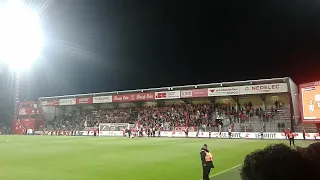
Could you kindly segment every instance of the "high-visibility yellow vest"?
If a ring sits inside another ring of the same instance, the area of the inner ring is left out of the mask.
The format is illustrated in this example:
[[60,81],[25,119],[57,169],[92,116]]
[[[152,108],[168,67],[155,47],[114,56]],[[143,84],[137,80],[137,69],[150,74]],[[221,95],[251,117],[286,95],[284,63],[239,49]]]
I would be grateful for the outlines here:
[[206,153],[205,160],[207,162],[212,162],[213,161],[213,157],[211,153],[210,152],[206,152],[207,151],[201,150],[203,151]]
[[211,153],[210,152],[206,152],[205,161],[208,162],[212,161],[213,159],[213,157]]

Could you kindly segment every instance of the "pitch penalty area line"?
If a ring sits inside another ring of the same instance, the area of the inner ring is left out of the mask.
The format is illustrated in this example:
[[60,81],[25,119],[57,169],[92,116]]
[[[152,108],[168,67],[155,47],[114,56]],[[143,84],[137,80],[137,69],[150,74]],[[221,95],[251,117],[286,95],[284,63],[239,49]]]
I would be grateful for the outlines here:
[[238,164],[238,165],[232,167],[219,172],[210,176],[211,177],[213,177],[223,174],[236,168],[242,166],[242,164]]

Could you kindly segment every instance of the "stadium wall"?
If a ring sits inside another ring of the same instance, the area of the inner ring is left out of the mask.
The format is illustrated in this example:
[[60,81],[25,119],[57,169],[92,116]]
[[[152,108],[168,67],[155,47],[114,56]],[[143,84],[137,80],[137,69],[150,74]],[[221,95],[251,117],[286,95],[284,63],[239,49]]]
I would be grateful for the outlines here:
[[295,125],[299,123],[298,122],[302,119],[300,119],[299,102],[298,90],[299,90],[298,86],[295,84],[291,78],[287,78],[290,79],[288,81],[289,88],[291,99],[291,114],[293,115],[292,120],[294,121]]

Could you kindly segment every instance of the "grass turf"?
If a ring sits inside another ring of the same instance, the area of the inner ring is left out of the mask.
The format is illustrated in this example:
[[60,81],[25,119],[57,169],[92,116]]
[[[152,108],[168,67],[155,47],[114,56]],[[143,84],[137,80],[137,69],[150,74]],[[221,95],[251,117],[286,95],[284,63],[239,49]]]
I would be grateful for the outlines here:
[[[0,136],[0,179],[13,180],[32,180],[36,179],[57,180],[86,180],[90,179],[99,180],[145,180],[149,179],[158,180],[175,180],[179,179],[188,180],[200,180],[202,173],[199,151],[203,144],[207,143],[214,157],[214,163],[216,167],[211,171],[212,179],[224,180],[239,179],[239,167],[231,169],[229,169],[242,163],[245,155],[256,149],[263,148],[268,144],[284,142],[289,143],[286,141],[264,140],[244,140],[222,139],[199,139],[147,138],[129,139],[125,138],[87,137],[42,136]],[[300,146],[307,146],[310,142],[300,141]]]

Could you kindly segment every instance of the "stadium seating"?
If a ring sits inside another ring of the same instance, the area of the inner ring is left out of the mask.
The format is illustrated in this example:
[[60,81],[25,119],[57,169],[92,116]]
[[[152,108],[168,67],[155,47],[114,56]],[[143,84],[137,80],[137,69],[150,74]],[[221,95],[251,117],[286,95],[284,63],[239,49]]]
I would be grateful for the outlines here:
[[286,109],[276,111],[272,110],[263,110],[250,104],[250,108],[246,108],[239,105],[239,110],[236,110],[237,107],[227,103],[217,103],[215,104],[176,104],[165,106],[138,107],[118,108],[95,110],[74,110],[71,112],[59,114],[55,115],[53,119],[45,119],[47,120],[43,128],[47,130],[54,130],[58,129],[63,130],[80,130],[97,127],[99,123],[138,123],[144,126],[153,126],[157,124],[161,124],[164,130],[171,130],[175,127],[182,126],[194,126],[207,131],[210,127],[214,131],[218,131],[217,125],[221,123],[224,131],[231,127],[236,131],[245,131],[247,132],[264,130],[265,131],[282,131],[284,128],[278,128],[278,124],[280,123],[284,124],[284,127],[289,127],[290,121],[290,111]]

